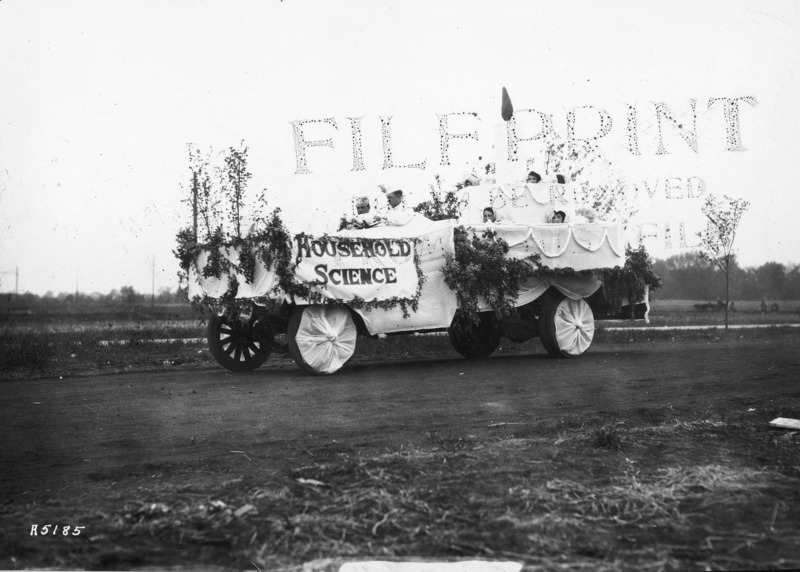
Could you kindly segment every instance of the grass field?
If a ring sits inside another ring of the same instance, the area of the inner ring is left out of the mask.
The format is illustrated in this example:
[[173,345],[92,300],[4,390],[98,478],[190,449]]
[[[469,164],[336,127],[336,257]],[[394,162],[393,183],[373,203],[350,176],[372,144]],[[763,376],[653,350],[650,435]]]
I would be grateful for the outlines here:
[[[149,368],[158,368],[191,365],[214,364],[204,341],[185,344],[182,340],[205,340],[207,323],[186,304],[159,307],[97,308],[91,310],[5,313],[0,325],[0,378],[50,375],[59,376]],[[636,328],[646,325],[656,327],[709,325],[720,328],[724,323],[724,312],[699,312],[691,310],[697,301],[675,300],[655,300],[652,305],[649,325],[642,322],[599,322],[594,344],[621,341],[647,341],[675,337],[671,332],[636,332]],[[380,359],[394,357],[423,357],[427,355],[455,355],[446,336],[400,336],[381,338],[360,338],[355,359]],[[782,311],[762,313],[758,311],[760,301],[740,302],[742,310],[729,313],[729,324],[768,324],[775,325],[800,323],[800,314],[788,310],[800,304],[795,301],[779,301]],[[541,351],[539,339],[516,344],[504,338],[497,353]],[[602,329],[610,325],[631,328],[624,332],[607,332]],[[703,337],[709,334],[682,332],[681,336]],[[274,354],[270,363],[284,358]]]
[[[96,476],[69,489],[18,497],[0,509],[0,569],[187,569],[180,565],[225,563],[226,568],[270,570],[286,566],[309,572],[334,572],[342,562],[361,559],[486,559],[525,562],[525,570],[625,571],[771,569],[800,569],[800,432],[766,429],[774,417],[800,418],[798,403],[733,395],[714,410],[692,410],[673,406],[585,416],[567,415],[551,421],[489,425],[474,432],[430,433],[401,446],[371,450],[332,441],[286,451],[280,471],[256,456],[236,468],[223,464],[146,463],[126,468],[112,477]],[[120,371],[217,366],[204,343],[152,343],[157,339],[203,337],[202,321],[140,312],[136,315],[53,317],[41,321],[29,316],[3,323],[0,337],[0,369],[6,378],[82,376]],[[454,354],[445,335],[360,338],[355,360],[411,359]],[[621,332],[597,331],[594,343],[654,344],[652,352],[678,338],[708,343],[724,335],[723,330],[655,332],[633,328]],[[693,302],[679,301],[654,308],[651,325],[719,324],[722,315],[687,311]],[[93,532],[85,537],[29,536],[30,522],[82,523]],[[742,311],[731,315],[732,323],[800,323],[792,311],[763,314]],[[794,328],[733,331],[734,338],[798,336]],[[503,339],[497,353],[544,352],[538,339],[516,344]],[[294,367],[289,357],[275,356],[268,362]],[[106,340],[125,340],[125,344],[100,345]]]
[[[796,300],[771,300],[767,301],[768,311],[766,314],[760,312],[761,300],[733,300],[737,313],[757,313],[763,316],[767,314],[797,314],[800,321],[800,301]],[[685,312],[694,312],[694,304],[700,304],[717,303],[713,300],[664,300],[656,299],[651,302],[651,308],[653,312],[658,313]],[[773,304],[777,304],[779,309],[777,313],[769,310]]]
[[797,485],[800,474],[797,432],[773,433],[762,429],[773,415],[799,416],[800,410],[761,408],[754,414],[732,404],[734,411],[683,411],[671,408],[640,412],[641,418],[596,418],[566,417],[554,422],[491,428],[476,433],[428,434],[427,441],[373,452],[333,442],[286,454],[289,469],[271,472],[261,468],[262,459],[236,470],[152,463],[135,473],[95,482],[96,494],[78,504],[68,490],[45,501],[35,498],[7,505],[0,513],[0,530],[16,530],[20,522],[80,522],[92,531],[90,538],[11,536],[0,554],[0,566],[6,569],[49,567],[53,569],[189,569],[202,563],[225,563],[225,569],[291,570],[295,572],[335,572],[345,560],[475,559],[525,562],[524,570],[631,571],[795,569],[800,566],[800,545]]

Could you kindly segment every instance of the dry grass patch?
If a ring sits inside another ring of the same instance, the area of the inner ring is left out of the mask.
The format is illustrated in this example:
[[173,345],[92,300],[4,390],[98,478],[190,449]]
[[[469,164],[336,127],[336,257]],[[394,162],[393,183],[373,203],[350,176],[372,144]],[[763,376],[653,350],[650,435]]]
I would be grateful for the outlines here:
[[[321,447],[313,451],[313,461],[279,473],[257,473],[207,486],[155,485],[120,490],[104,504],[90,504],[73,519],[89,524],[93,535],[63,562],[84,567],[123,568],[141,564],[218,562],[223,555],[227,566],[272,569],[325,558],[505,558],[525,562],[527,570],[660,570],[789,567],[800,565],[800,478],[774,467],[800,464],[796,438],[771,443],[772,464],[756,461],[750,452],[756,438],[761,449],[775,436],[765,431],[753,436],[753,426],[719,421],[669,419],[656,424],[629,427],[622,423],[525,429],[522,437],[506,430],[497,435],[426,434],[419,444],[371,453]],[[726,448],[707,442],[709,432],[725,432]],[[53,508],[33,505],[24,509],[31,519]],[[689,455],[687,447],[704,448],[701,455]],[[621,446],[596,446],[597,439]]]

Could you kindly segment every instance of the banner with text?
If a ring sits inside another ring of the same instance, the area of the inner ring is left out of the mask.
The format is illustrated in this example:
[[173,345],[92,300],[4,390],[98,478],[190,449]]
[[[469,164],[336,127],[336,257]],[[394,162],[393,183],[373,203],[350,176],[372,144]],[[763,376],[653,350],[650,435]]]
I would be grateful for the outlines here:
[[416,241],[412,238],[402,238],[331,237],[317,238],[306,235],[297,235],[293,244],[293,253],[298,263],[294,273],[298,281],[312,285],[314,290],[331,299],[349,301],[358,297],[367,301],[400,298],[412,299],[417,295],[419,277],[416,262]]

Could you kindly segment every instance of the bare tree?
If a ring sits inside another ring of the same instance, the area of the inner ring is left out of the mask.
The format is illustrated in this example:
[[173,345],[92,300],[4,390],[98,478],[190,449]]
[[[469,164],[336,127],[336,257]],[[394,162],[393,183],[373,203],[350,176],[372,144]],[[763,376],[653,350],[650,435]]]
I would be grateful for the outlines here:
[[221,199],[211,180],[210,173],[212,169],[210,151],[204,153],[196,145],[188,144],[189,158],[189,167],[192,174],[192,187],[190,195],[186,202],[192,205],[195,241],[209,240],[215,232],[218,223]]
[[702,234],[700,248],[702,256],[710,261],[723,272],[725,279],[726,298],[725,303],[725,329],[727,334],[728,326],[728,317],[730,302],[730,273],[735,264],[734,244],[737,228],[745,212],[749,206],[749,202],[743,199],[734,199],[726,195],[720,198],[710,193],[706,198],[702,211],[708,220],[706,231]]
[[252,175],[247,169],[247,159],[248,149],[242,141],[241,149],[230,147],[224,159],[225,165],[224,174],[225,178],[222,182],[223,188],[230,202],[229,209],[229,217],[231,225],[231,237],[242,239],[241,222],[244,216],[243,210],[244,206],[244,196],[248,181]]

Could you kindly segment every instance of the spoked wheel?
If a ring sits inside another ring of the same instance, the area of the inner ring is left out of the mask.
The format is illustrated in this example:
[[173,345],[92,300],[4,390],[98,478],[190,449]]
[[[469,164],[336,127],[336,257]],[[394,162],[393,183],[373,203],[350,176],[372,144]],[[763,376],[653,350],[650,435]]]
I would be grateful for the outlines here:
[[297,364],[307,372],[316,375],[327,375],[335,373],[341,369],[354,354],[357,340],[357,329],[349,309],[341,306],[313,305],[296,307],[289,322],[287,336],[290,354]]
[[587,302],[582,299],[574,300],[567,298],[559,292],[553,291],[543,303],[538,325],[539,332],[544,348],[552,355],[559,357],[577,357],[586,352],[591,344],[595,330],[593,313]]
[[448,331],[449,339],[454,349],[461,355],[469,359],[481,359],[489,357],[499,346],[501,334],[499,323],[493,313],[483,313],[479,315],[480,323],[476,326],[459,311],[455,316]]
[[207,335],[210,352],[219,364],[232,371],[238,372],[254,370],[264,363],[270,354],[273,340],[273,336],[253,317],[246,321],[212,314],[208,324]]

